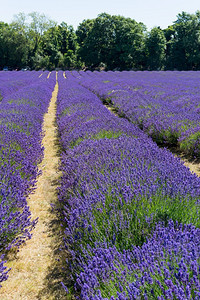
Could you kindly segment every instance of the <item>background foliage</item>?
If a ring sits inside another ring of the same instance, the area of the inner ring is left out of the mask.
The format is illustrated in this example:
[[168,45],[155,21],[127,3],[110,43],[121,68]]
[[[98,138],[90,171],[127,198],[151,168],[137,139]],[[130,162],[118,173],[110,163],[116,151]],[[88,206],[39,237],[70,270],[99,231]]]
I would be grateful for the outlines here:
[[73,27],[64,22],[59,25],[42,14],[35,12],[28,14],[20,13],[14,17],[13,22],[9,24],[0,21],[0,69],[7,67],[11,69],[19,69],[24,68],[37,69],[88,69],[92,70],[97,69],[116,70],[175,70],[200,70],[200,10],[194,14],[190,14],[185,12],[178,14],[177,19],[174,23],[163,30],[159,27],[153,27],[149,33],[145,25],[130,18],[103,13],[99,15],[94,19],[83,20],[75,31]]

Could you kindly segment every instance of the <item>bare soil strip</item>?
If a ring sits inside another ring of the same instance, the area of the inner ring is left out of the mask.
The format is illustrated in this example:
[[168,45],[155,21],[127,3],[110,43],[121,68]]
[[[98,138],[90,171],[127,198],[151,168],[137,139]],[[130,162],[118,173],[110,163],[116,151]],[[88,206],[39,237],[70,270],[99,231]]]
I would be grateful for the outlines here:
[[200,162],[195,160],[190,160],[189,158],[189,160],[185,158],[183,158],[179,157],[184,161],[184,165],[189,168],[192,173],[196,173],[197,176],[200,177]]
[[198,158],[194,158],[182,152],[178,149],[175,147],[169,147],[168,149],[177,157],[179,157],[183,162],[185,166],[189,168],[191,172],[196,174],[199,178],[200,176],[200,159]]
[[57,141],[57,134],[55,122],[56,118],[56,102],[58,90],[58,82],[55,87],[47,114],[45,114],[43,126],[44,134],[43,142],[44,148],[44,158],[39,167],[43,174],[38,177],[37,186],[35,192],[29,196],[28,201],[33,218],[40,218],[34,230],[32,239],[27,241],[17,254],[16,252],[14,256],[8,260],[7,266],[13,268],[10,272],[9,279],[5,282],[0,290],[0,300],[27,300],[42,299],[46,300],[55,299],[64,299],[60,280],[61,274],[59,270],[60,266],[60,254],[58,249],[62,241],[61,233],[59,229],[58,221],[51,208],[51,203],[56,203],[57,199],[56,189],[60,175],[58,168],[59,162],[59,147]]

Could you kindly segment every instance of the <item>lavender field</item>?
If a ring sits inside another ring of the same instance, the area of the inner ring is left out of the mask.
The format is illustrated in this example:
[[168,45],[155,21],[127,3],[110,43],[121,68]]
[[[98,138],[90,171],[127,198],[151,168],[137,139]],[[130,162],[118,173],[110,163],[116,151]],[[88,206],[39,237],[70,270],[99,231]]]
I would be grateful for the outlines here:
[[200,72],[175,72],[170,71],[162,72],[129,72],[126,71],[122,72],[82,72],[80,77],[75,72],[75,75],[80,81],[82,85],[91,90],[107,103],[111,103],[121,116],[125,117],[130,121],[138,126],[150,136],[158,143],[174,146],[178,146],[181,150],[188,154],[195,156],[200,156],[200,92],[199,82],[200,76]]
[[[192,156],[198,156],[200,152],[200,122],[199,118],[200,106],[199,86],[200,72],[95,72],[59,71],[56,77],[56,72],[52,72],[49,78],[44,74],[40,77],[40,73],[34,72],[11,74],[4,78],[0,85],[1,98],[0,107],[2,116],[0,125],[1,133],[1,178],[1,219],[0,228],[1,252],[15,244],[19,244],[28,237],[37,220],[30,221],[30,213],[26,200],[27,194],[35,184],[38,171],[37,166],[43,155],[41,141],[43,116],[47,109],[56,81],[58,82],[57,109],[56,114],[61,156],[59,167],[62,173],[58,188],[58,207],[60,214],[60,227],[64,228],[63,255],[68,252],[68,259],[63,264],[63,270],[67,270],[61,284],[66,292],[66,299],[98,300],[103,299],[117,300],[146,299],[200,299],[200,179],[166,148],[159,148],[158,144],[175,145]],[[2,256],[0,279],[4,281],[8,276]],[[104,103],[115,109],[117,116],[108,110]]]

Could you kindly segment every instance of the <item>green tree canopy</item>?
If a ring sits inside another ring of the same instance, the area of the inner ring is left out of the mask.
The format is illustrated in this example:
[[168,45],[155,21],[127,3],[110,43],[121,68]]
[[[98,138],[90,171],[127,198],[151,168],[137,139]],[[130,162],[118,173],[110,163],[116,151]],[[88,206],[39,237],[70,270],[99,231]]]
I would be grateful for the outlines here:
[[196,70],[200,68],[200,12],[198,11],[194,14],[189,14],[185,12],[178,14],[177,19],[172,26],[174,31],[171,40],[168,41],[168,44],[170,44],[170,50],[168,58],[167,57],[168,62],[167,67],[170,63],[171,68],[175,68],[179,70],[190,70],[194,69]]
[[160,70],[164,68],[165,64],[165,57],[166,43],[166,39],[163,31],[158,27],[154,27],[150,32],[147,37],[146,44],[146,50],[147,64],[147,68],[149,68],[151,70]]
[[20,68],[27,63],[27,61],[28,49],[26,43],[26,39],[22,32],[13,28],[7,24],[2,22],[0,24],[0,66],[2,69],[5,65],[11,68]]
[[[48,56],[48,64],[47,69],[53,69],[59,67],[65,69],[76,68],[78,45],[76,35],[72,26],[68,26],[64,21],[60,24],[50,28],[44,32],[42,40],[40,47],[40,55],[46,57],[45,60],[46,62]],[[44,59],[41,59],[42,63],[41,68],[43,65]],[[37,62],[38,66],[39,68],[39,62]]]
[[66,69],[81,68],[85,67],[93,70],[104,66],[107,70],[112,69],[127,70],[131,69],[140,70],[148,69],[149,70],[172,69],[185,70],[200,70],[200,10],[193,14],[182,12],[178,14],[175,22],[163,30],[159,27],[154,28],[148,32],[145,25],[130,18],[103,13],[98,15],[97,18],[84,20],[79,25],[75,33],[73,27],[64,22],[59,25],[55,22],[44,15],[37,12],[33,12],[29,14],[21,13],[15,15],[12,22],[8,24],[0,21],[0,70],[5,66],[13,68],[21,68],[28,65],[31,69],[52,69],[59,68]]
[[85,62],[87,66],[94,68],[103,63],[110,69],[119,68],[121,69],[137,67],[141,60],[141,53],[144,47],[144,32],[146,29],[142,23],[137,23],[136,21],[129,18],[125,18],[120,16],[113,16],[103,13],[93,20],[84,20],[79,26],[77,32],[78,40],[81,44],[80,55]]

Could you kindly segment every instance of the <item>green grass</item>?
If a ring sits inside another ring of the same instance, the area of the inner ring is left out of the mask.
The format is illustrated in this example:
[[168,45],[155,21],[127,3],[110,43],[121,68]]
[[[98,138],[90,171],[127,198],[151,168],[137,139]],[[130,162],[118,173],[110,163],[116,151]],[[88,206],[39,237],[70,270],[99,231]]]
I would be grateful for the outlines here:
[[[145,272],[150,273],[151,275],[152,282],[150,283],[146,281],[140,287],[141,295],[147,294],[149,300],[156,300],[159,296],[163,295],[163,290],[168,291],[169,287],[166,283],[166,278],[164,269],[171,270],[175,271],[179,269],[179,262],[183,256],[176,253],[176,255],[171,253],[170,258],[163,248],[163,259],[159,257],[157,259],[157,267],[159,268],[159,272],[154,270],[153,272],[147,268],[142,271],[142,270],[136,267],[136,268],[130,271],[116,259],[114,263],[115,268],[115,272],[113,271],[110,273],[107,281],[102,282],[100,277],[99,279],[101,294],[104,298],[109,298],[112,296],[116,297],[119,295],[116,293],[120,292],[120,286],[127,296],[127,287],[128,283],[132,283],[139,280],[140,282],[141,277],[144,276]],[[177,281],[175,276],[171,275],[169,270],[170,278],[174,285],[177,285]],[[193,276],[193,272],[190,267],[186,264],[187,271],[185,272],[190,273],[191,278]],[[193,288],[191,291],[191,299],[195,299],[195,293]],[[162,287],[159,286],[157,282],[161,282],[160,283]],[[145,299],[143,295],[140,299]],[[163,263],[161,265],[160,259]],[[170,269],[168,268],[170,263]],[[155,292],[152,294],[152,290]],[[125,286],[123,285],[125,281]]]
[[[103,203],[99,202],[95,207],[91,208],[91,212],[88,212],[88,217],[87,222],[92,226],[92,231],[88,232],[86,228],[79,227],[77,234],[81,234],[81,244],[87,246],[87,245],[94,246],[96,242],[101,242],[105,241],[109,245],[114,245],[119,251],[123,251],[123,249],[131,249],[133,245],[140,246],[145,242],[147,237],[151,236],[157,222],[162,221],[166,226],[169,220],[173,220],[175,222],[186,224],[192,224],[197,227],[200,227],[200,218],[199,216],[200,204],[197,204],[197,199],[190,196],[186,197],[178,196],[177,194],[176,198],[171,198],[170,196],[162,194],[162,186],[158,192],[150,198],[144,195],[138,195],[127,203],[122,194],[120,194],[117,187],[109,186],[111,187],[107,187],[107,194],[105,194],[105,202]],[[83,219],[87,218],[85,215]]]
[[93,116],[92,116],[87,118],[87,122],[90,121],[95,120],[97,118]]
[[70,143],[70,148],[73,148],[79,145],[82,141],[87,139],[98,140],[107,138],[108,139],[114,138],[115,139],[122,135],[124,133],[120,131],[113,132],[115,131],[107,130],[100,130],[97,134],[93,135],[85,135],[85,136],[81,138],[81,137]]
[[[5,122],[4,120],[0,120],[0,126],[1,124],[4,125],[10,129],[15,129],[13,130],[19,131],[25,133],[28,137],[30,134],[30,132],[29,131],[24,129],[24,126],[20,125],[16,124],[18,123],[12,122]],[[30,121],[28,124],[28,130],[32,125],[32,124]]]
[[76,112],[77,110],[80,111],[85,108],[86,108],[86,105],[84,104],[75,104],[73,105],[69,106],[71,107],[67,107],[62,111],[61,116],[69,115],[67,116],[69,116]]
[[[176,225],[176,221],[180,224],[192,224],[197,227],[200,227],[200,218],[199,216],[200,204],[197,203],[198,199],[193,198],[189,195],[185,197],[177,195],[174,199],[162,193],[164,186],[153,196],[138,195],[134,197],[127,203],[123,197],[119,192],[117,185],[115,186],[108,186],[104,203],[98,202],[95,207],[91,207],[91,211],[80,220],[76,233],[79,237],[72,247],[77,251],[81,251],[81,249],[91,247],[91,249],[99,243],[105,243],[109,246],[115,246],[119,252],[123,253],[124,250],[130,250],[135,246],[141,246],[146,242],[147,238],[151,237],[156,225],[159,221],[163,222],[166,227],[169,220],[173,220]],[[118,286],[120,275],[126,268],[116,260],[116,265],[117,271],[112,273],[106,282],[101,282],[101,278],[99,278],[100,284],[100,289],[103,297],[115,297],[120,290]],[[126,283],[135,281],[135,274],[139,277],[143,275],[136,270],[126,274]],[[162,292],[155,282],[151,285],[144,285],[142,289],[154,288],[158,297]],[[165,285],[162,275],[154,273],[154,279],[160,280]],[[170,257],[170,263],[176,266],[176,259],[172,262]],[[87,220],[88,227],[81,226]],[[92,228],[89,232],[88,229],[89,224]],[[125,291],[126,289],[121,281],[121,283]],[[95,185],[93,189],[99,189]],[[94,255],[91,251],[90,256]],[[151,296],[150,289],[148,294]],[[153,295],[150,299],[154,300]],[[81,189],[78,194],[81,195]]]
[[12,99],[7,102],[10,104],[14,103],[18,105],[24,104],[28,104],[30,106],[34,107],[35,105],[30,99],[22,98],[20,99]]
[[181,142],[180,143],[180,150],[188,154],[191,154],[196,156],[200,156],[200,133],[199,131],[191,135]]

